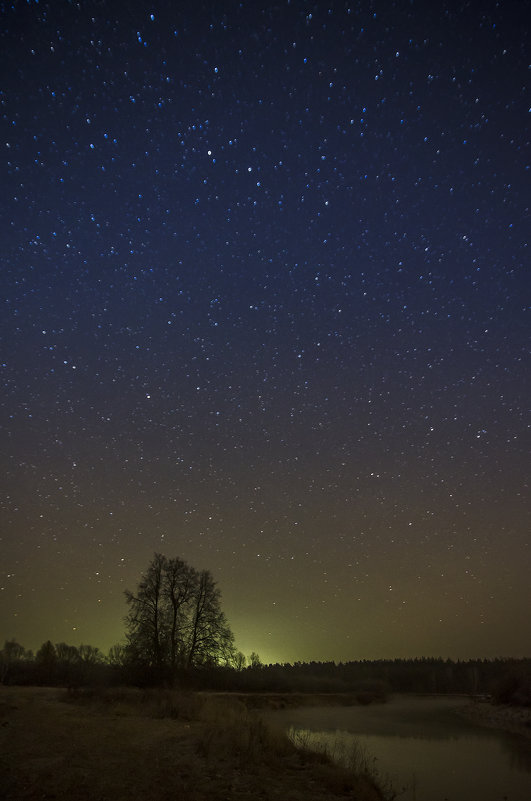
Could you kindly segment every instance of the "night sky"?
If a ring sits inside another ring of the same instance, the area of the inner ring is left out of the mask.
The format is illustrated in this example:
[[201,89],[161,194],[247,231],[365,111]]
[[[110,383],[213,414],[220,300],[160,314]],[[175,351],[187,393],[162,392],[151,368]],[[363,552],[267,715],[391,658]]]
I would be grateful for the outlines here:
[[125,588],[134,589],[155,550],[213,571],[240,651],[257,651],[263,661],[338,660],[425,656],[460,658],[531,655],[527,402],[530,392],[526,308],[529,293],[528,30],[523,2],[200,2],[23,2],[1,3],[1,402],[0,635],[35,649],[46,639],[108,647],[124,638]]

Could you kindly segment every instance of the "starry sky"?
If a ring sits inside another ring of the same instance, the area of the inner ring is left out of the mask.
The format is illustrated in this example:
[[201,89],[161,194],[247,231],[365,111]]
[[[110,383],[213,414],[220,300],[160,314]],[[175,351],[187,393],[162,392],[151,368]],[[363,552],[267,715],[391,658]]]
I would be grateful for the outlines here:
[[222,591],[223,606],[242,652],[258,651],[263,661],[338,660],[425,656],[460,658],[530,655],[527,401],[530,394],[526,305],[529,289],[529,146],[525,3],[516,2],[224,2],[1,2],[1,355],[0,640],[12,636],[31,649],[48,639],[108,647],[124,638],[125,588],[134,589],[155,550],[212,571]]

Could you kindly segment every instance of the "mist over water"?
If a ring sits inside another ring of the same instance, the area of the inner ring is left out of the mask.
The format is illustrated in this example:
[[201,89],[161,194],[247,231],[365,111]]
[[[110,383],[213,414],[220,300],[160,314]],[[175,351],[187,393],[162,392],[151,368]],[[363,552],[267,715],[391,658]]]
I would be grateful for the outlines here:
[[475,726],[455,713],[458,706],[469,704],[469,699],[456,697],[440,698],[419,698],[399,696],[385,704],[356,707],[328,707],[302,708],[271,713],[273,720],[286,726],[295,739],[301,738],[314,748],[325,747],[339,759],[346,758],[354,750],[376,768],[382,780],[389,779],[403,801],[470,801],[475,798],[484,801],[528,801],[531,797],[531,741],[521,736]]

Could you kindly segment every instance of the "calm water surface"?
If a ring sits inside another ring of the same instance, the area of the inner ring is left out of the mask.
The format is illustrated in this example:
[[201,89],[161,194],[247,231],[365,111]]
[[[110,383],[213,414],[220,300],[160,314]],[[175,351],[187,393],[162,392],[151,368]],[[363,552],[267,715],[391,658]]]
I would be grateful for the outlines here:
[[387,776],[403,801],[531,801],[531,740],[521,736],[475,726],[455,714],[457,706],[470,703],[464,698],[415,698],[397,696],[385,704],[363,707],[313,707],[271,712],[267,718],[311,742],[325,744],[338,753],[360,745],[374,763],[383,779]]

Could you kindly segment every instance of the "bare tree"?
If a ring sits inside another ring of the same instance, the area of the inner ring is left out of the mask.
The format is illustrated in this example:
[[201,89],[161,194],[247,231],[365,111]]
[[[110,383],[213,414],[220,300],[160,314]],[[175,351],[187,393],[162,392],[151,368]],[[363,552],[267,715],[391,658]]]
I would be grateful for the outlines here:
[[107,659],[108,664],[114,667],[122,667],[126,664],[127,660],[127,650],[125,646],[119,643],[110,647],[108,654]]
[[234,666],[237,671],[240,672],[245,669],[247,661],[245,655],[240,651],[236,651],[234,659]]
[[54,645],[57,660],[56,673],[57,679],[69,687],[78,686],[81,682],[81,657],[80,650],[74,646],[61,642]]
[[11,639],[5,641],[3,649],[0,652],[0,683],[7,683],[8,677],[10,672],[14,666],[25,658],[26,658],[27,653],[24,647],[15,640]]
[[128,642],[136,658],[149,664],[161,667],[164,661],[164,638],[165,630],[163,594],[163,575],[167,561],[165,557],[156,553],[138,587],[136,595],[127,590],[125,592],[127,602],[131,608],[126,620],[128,628]]
[[79,654],[80,661],[88,665],[102,664],[104,661],[104,657],[99,648],[94,646],[81,644],[77,649]]
[[187,668],[231,662],[234,656],[233,636],[221,607],[221,594],[210,571],[199,572],[179,558],[170,559],[160,554],[155,554],[135,594],[127,590],[125,594],[130,610],[126,618],[128,644],[127,649],[131,661],[163,671],[170,679],[178,668]]
[[263,665],[260,657],[257,653],[253,651],[250,655],[249,658],[249,662],[251,667],[255,669],[260,669]]
[[56,644],[55,645],[55,650],[58,661],[64,664],[77,664],[80,660],[80,651],[74,646],[61,642]]
[[229,663],[234,658],[234,639],[221,608],[221,599],[220,592],[210,572],[204,569],[200,574],[193,605],[187,663],[188,667],[200,665],[216,664],[220,662]]
[[35,656],[35,663],[37,667],[37,675],[39,683],[48,684],[54,684],[57,679],[57,670],[58,662],[55,648],[52,641],[48,640],[41,645]]
[[172,669],[182,663],[185,652],[185,632],[187,624],[187,610],[191,600],[197,590],[198,581],[197,572],[181,559],[176,558],[167,560],[164,579],[164,591],[169,603],[170,626],[169,637],[169,662]]

